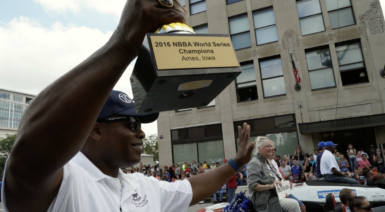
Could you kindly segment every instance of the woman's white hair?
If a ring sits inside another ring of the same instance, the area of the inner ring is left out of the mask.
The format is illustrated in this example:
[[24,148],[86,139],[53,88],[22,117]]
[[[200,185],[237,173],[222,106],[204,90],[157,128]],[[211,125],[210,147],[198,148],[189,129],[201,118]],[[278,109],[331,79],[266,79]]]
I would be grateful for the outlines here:
[[256,150],[256,154],[264,147],[270,144],[270,145],[275,146],[275,143],[271,140],[264,136],[258,136],[255,141],[255,145],[258,150],[257,152]]

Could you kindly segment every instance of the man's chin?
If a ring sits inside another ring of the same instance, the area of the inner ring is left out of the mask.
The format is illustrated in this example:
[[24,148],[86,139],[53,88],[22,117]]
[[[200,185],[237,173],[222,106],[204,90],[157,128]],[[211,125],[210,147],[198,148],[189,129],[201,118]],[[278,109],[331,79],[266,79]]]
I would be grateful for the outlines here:
[[[124,166],[128,167],[132,167],[140,163],[141,159],[140,156],[137,160],[136,158],[134,159],[130,158],[129,160],[128,158],[128,163],[125,164],[128,164]],[[142,165],[146,166],[146,164],[144,164]]]

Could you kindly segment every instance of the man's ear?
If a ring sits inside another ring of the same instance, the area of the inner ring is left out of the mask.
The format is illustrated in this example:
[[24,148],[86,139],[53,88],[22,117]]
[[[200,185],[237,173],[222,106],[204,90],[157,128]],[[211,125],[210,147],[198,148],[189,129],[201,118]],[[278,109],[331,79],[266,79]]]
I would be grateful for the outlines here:
[[95,123],[91,131],[90,136],[93,140],[100,141],[102,137],[102,132],[101,134],[102,128],[101,130],[102,126],[100,123],[96,122]]

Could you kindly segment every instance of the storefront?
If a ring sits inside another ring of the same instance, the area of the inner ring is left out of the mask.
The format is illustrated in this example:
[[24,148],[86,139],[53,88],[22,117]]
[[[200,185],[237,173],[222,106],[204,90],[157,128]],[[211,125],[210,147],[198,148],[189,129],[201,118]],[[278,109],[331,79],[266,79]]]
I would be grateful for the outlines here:
[[[292,113],[291,115],[287,115],[270,117],[264,118],[247,120],[239,121],[234,122],[234,129],[236,141],[238,137],[238,126],[241,126],[245,122],[249,124],[251,129],[250,136],[250,141],[254,141],[259,136],[265,136],[275,142],[276,154],[282,157],[285,155],[293,155],[299,143],[295,117]],[[253,156],[255,153],[254,149]]]
[[374,154],[376,148],[384,149],[381,147],[385,140],[385,114],[379,114],[377,115],[364,116],[332,120],[299,124],[299,129],[301,134],[313,134],[314,145],[315,144],[322,140],[325,141],[332,141],[338,144],[337,149],[340,152],[345,154],[350,142],[357,151],[361,149],[370,155]]
[[324,141],[332,141],[337,144],[337,151],[346,155],[347,147],[348,149],[348,144],[352,144],[354,148],[358,151],[362,149],[363,150],[370,155],[375,154],[375,150],[377,146],[374,128],[363,128],[359,129],[356,129],[331,132],[320,133]]

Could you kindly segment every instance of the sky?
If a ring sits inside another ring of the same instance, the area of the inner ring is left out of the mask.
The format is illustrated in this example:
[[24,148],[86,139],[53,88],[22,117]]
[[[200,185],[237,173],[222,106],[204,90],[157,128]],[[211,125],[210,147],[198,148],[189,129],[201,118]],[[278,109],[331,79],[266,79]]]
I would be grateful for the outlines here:
[[[126,0],[16,0],[8,1],[2,0],[0,4],[0,88],[18,91],[36,95],[46,87],[85,59],[108,41],[117,25]],[[130,65],[114,89],[125,92],[132,97],[131,85],[129,80],[135,60]],[[156,122],[149,124],[143,124],[142,127],[146,135],[157,134],[157,126]]]
[[[42,90],[58,78],[85,59],[103,45],[111,36],[117,25],[126,0],[14,0],[10,1],[2,0],[0,4],[0,88],[24,92],[37,95]],[[129,80],[135,60],[127,69],[114,89],[126,92],[132,97],[131,85]],[[147,135],[157,134],[157,126],[156,122],[142,126]],[[380,0],[381,4],[385,6],[385,0]]]

